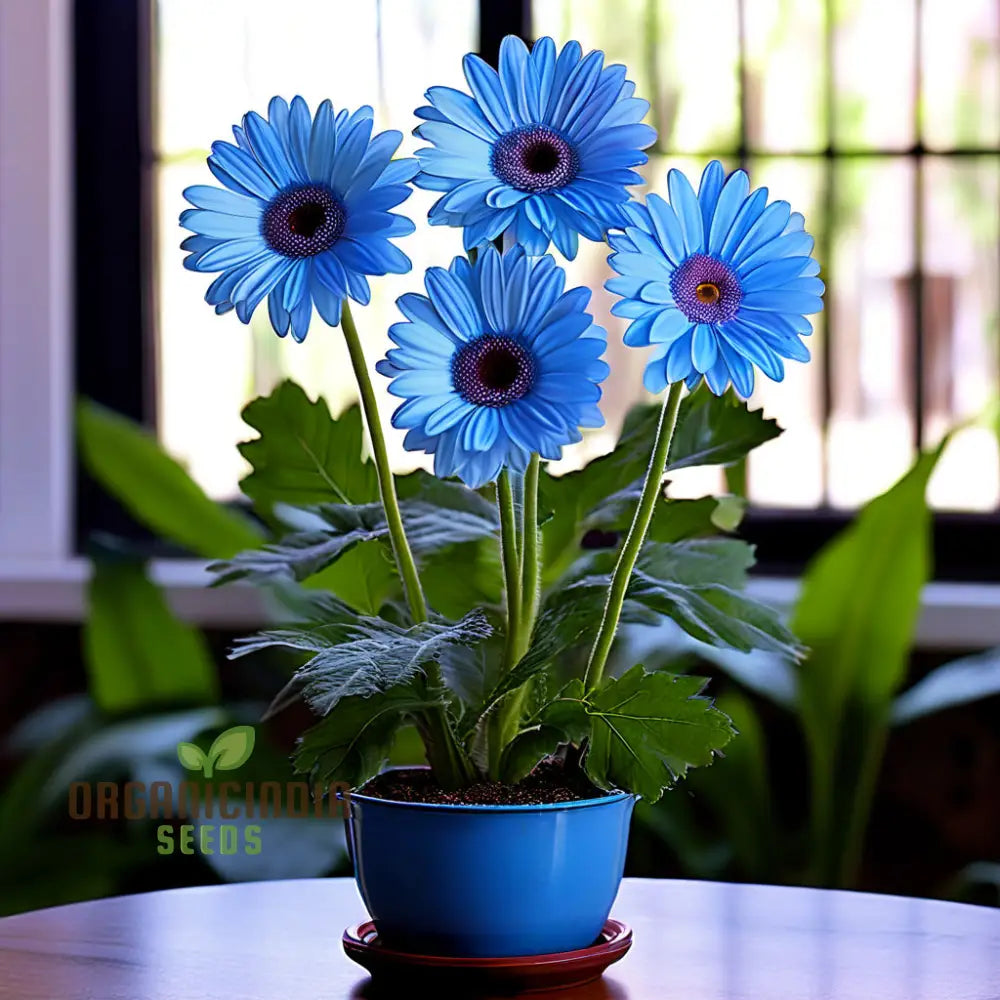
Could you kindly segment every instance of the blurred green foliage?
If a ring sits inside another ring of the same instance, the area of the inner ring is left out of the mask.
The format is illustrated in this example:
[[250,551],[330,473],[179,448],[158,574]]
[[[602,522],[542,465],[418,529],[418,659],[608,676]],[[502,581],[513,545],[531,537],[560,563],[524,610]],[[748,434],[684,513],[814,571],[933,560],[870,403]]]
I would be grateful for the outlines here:
[[[653,649],[642,654],[647,665],[676,671],[679,661],[695,655],[727,673],[735,686],[719,698],[719,706],[732,717],[740,735],[727,749],[725,765],[692,773],[688,782],[691,795],[673,792],[655,807],[640,805],[636,813],[675,853],[689,875],[851,888],[857,886],[878,776],[892,731],[933,713],[1000,694],[1000,649],[972,656],[940,666],[911,687],[905,685],[923,588],[931,576],[931,519],[926,500],[926,485],[948,441],[920,455],[908,473],[886,493],[874,499],[808,564],[792,619],[792,629],[810,651],[798,665],[762,650],[744,654],[714,649],[678,636],[653,638]],[[759,712],[760,698],[795,720],[806,760],[773,746]],[[803,785],[806,814],[790,816],[773,790]]]

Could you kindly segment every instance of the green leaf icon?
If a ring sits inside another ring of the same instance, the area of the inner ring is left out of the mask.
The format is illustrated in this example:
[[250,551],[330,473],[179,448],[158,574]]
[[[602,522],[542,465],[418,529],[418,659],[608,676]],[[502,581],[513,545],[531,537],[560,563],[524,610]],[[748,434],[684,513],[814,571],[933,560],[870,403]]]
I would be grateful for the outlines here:
[[214,767],[221,770],[231,770],[242,766],[251,756],[255,742],[255,729],[247,724],[230,728],[219,735],[210,748],[208,756]]
[[200,770],[204,769],[208,761],[203,752],[197,745],[187,742],[182,742],[177,745],[177,754],[180,762],[187,770]]

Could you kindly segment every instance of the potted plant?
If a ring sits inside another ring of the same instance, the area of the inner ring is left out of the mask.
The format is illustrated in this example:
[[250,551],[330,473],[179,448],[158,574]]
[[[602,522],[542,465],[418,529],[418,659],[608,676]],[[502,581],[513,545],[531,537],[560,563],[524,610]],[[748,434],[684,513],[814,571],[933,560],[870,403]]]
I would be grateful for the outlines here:
[[[602,931],[622,875],[634,798],[656,799],[691,767],[709,764],[736,732],[703,691],[704,680],[632,667],[617,677],[605,671],[619,622],[671,618],[696,637],[722,646],[799,654],[798,643],[773,613],[740,593],[753,549],[724,532],[733,526],[727,499],[677,500],[665,496],[665,474],[685,466],[733,463],[778,432],[774,423],[746,406],[757,368],[773,380],[783,378],[783,359],[807,360],[803,343],[823,289],[801,217],[716,161],[706,167],[697,193],[677,170],[668,176],[669,201],[651,194],[643,205],[628,198],[655,135],[623,66],[604,66],[603,53],[507,38],[496,71],[472,54],[464,62],[471,93],[431,86],[416,134],[427,143],[413,159],[393,159],[401,134],[373,134],[372,109],[336,112],[326,101],[312,114],[302,99],[270,101],[267,118],[250,112],[234,130],[235,143],[216,142],[207,163],[222,185],[187,189],[185,266],[217,274],[206,301],[246,323],[265,299],[274,331],[304,341],[314,308],[348,346],[372,460],[362,457],[359,412],[351,408],[337,420],[290,382],[244,411],[260,436],[241,447],[253,470],[241,485],[264,518],[295,526],[280,540],[214,565],[218,580],[313,583],[303,621],[241,640],[234,655],[280,646],[307,654],[271,711],[303,699],[319,718],[300,738],[294,761],[318,791],[350,788],[351,842],[358,884],[382,940],[395,948],[465,956],[533,955],[586,948]],[[394,346],[376,368],[400,402],[392,417],[409,450],[433,455],[434,472],[395,476],[390,466],[374,386],[348,301],[369,302],[369,276],[408,272],[411,263],[391,240],[415,231],[412,220],[390,211],[407,199],[411,183],[440,193],[429,222],[463,228],[465,254],[425,275],[425,291],[398,298],[401,319],[388,330]],[[544,466],[598,425],[606,336],[587,312],[590,290],[571,288],[550,249],[573,259],[581,236],[610,243],[615,315],[629,319],[626,345],[653,348],[643,382],[664,401],[632,410],[614,451],[561,478]],[[426,768],[384,769],[394,737],[414,725],[426,755]],[[596,531],[609,546],[581,547]]]

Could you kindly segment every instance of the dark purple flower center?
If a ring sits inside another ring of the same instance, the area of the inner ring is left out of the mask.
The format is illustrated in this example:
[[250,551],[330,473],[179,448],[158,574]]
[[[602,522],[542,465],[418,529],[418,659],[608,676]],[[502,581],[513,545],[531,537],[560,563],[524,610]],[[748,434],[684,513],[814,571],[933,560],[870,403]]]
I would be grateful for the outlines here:
[[457,392],[468,402],[478,406],[503,407],[524,397],[534,385],[536,371],[534,359],[523,344],[505,335],[486,334],[460,348],[452,362],[452,382]]
[[300,258],[313,256],[331,248],[343,233],[346,222],[346,213],[343,205],[325,185],[309,184],[286,189],[274,197],[263,213],[260,230],[270,248],[285,257]]
[[700,253],[690,256],[673,274],[670,283],[671,292],[677,306],[690,321],[700,323],[719,323],[734,319],[743,294],[739,280],[734,270],[724,262]]
[[561,187],[573,180],[579,169],[579,159],[574,147],[556,131],[546,125],[532,124],[516,128],[501,137],[492,148],[490,167],[495,176],[508,185],[520,191],[539,192]]

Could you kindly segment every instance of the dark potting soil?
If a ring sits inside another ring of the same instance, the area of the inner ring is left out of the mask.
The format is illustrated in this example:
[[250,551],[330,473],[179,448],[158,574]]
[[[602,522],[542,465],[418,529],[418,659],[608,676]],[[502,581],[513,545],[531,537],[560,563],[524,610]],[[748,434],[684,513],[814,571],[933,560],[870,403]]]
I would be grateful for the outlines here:
[[553,758],[541,761],[530,774],[519,782],[512,785],[494,781],[485,781],[454,791],[444,791],[428,769],[402,769],[389,771],[375,777],[360,790],[366,795],[389,800],[441,804],[534,805],[573,801],[600,797],[606,793],[597,788],[579,771],[567,771],[561,760]]

